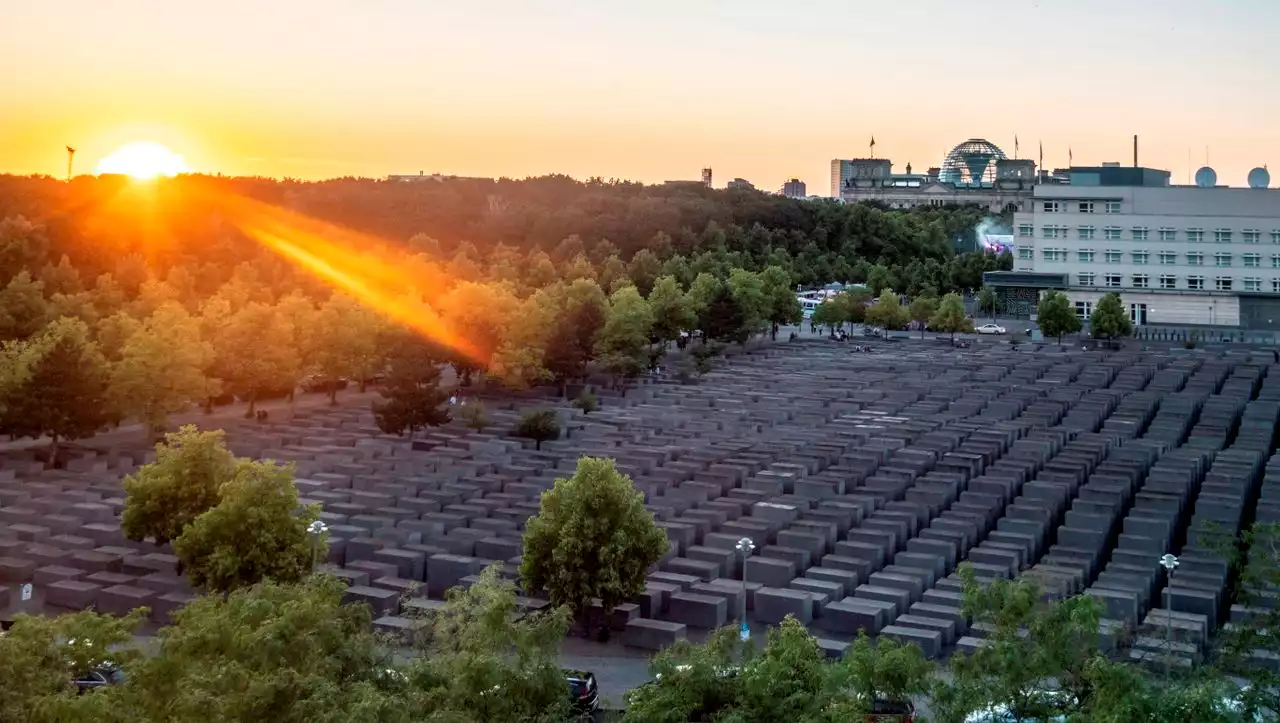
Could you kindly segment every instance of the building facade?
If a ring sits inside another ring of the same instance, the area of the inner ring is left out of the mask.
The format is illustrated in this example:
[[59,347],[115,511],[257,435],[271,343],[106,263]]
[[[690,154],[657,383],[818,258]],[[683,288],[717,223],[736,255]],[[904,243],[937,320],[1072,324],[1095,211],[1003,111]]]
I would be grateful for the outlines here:
[[802,199],[807,197],[807,188],[804,182],[796,178],[792,178],[785,182],[781,189],[781,194],[786,197]]
[[756,190],[756,187],[750,182],[745,179],[739,178],[735,178],[726,184],[726,188],[731,190],[735,189],[740,190]]
[[1064,287],[1078,314],[1086,318],[1104,293],[1119,292],[1136,325],[1220,326],[1280,330],[1280,190],[1261,188],[1170,186],[1168,171],[1113,166],[1069,169],[1070,184],[1037,184],[1028,207],[1014,214],[1014,270],[1007,279],[992,279],[1006,296],[1016,296],[1014,280],[1058,278],[1052,286]]

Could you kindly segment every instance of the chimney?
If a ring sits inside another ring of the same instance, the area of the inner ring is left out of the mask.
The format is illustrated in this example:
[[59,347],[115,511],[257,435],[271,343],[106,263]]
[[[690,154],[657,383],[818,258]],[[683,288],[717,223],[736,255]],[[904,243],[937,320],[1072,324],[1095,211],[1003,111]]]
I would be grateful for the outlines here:
[[1133,164],[1136,169],[1139,166],[1138,159],[1138,135],[1135,134],[1133,138]]

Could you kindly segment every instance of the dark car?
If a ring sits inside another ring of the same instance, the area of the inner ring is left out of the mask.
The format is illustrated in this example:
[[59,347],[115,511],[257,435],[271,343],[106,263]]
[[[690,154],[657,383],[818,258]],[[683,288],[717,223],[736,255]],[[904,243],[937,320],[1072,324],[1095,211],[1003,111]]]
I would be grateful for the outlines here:
[[915,719],[915,711],[914,704],[910,701],[894,701],[879,699],[873,702],[871,713],[865,716],[864,721],[868,723],[913,723]]
[[106,686],[114,685],[124,682],[125,678],[123,671],[118,667],[108,662],[95,667],[89,671],[74,678],[73,682],[80,693]]
[[575,713],[593,713],[600,709],[600,704],[598,686],[595,677],[591,672],[566,669],[565,674],[570,687],[571,704]]

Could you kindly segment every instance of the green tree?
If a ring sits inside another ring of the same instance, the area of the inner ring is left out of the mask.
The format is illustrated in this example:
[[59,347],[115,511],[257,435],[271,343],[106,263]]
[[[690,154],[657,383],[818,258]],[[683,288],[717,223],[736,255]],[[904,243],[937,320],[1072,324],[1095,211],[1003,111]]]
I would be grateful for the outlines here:
[[972,323],[965,312],[962,299],[958,294],[953,292],[945,295],[939,304],[936,312],[929,320],[929,326],[938,332],[950,334],[953,341],[956,332],[971,333],[975,330]]
[[1128,313],[1124,308],[1120,295],[1115,292],[1108,292],[1098,301],[1090,318],[1091,334],[1096,338],[1103,338],[1109,341],[1118,338],[1132,335],[1132,322]]
[[108,372],[106,362],[96,343],[90,340],[87,325],[76,319],[61,319],[49,325],[33,341],[34,350],[40,350],[27,357],[29,366],[21,383],[12,385],[4,403],[5,418],[0,425],[10,434],[20,437],[49,437],[48,464],[55,467],[59,461],[60,443],[91,437],[114,418],[108,391]]
[[245,418],[252,418],[260,396],[274,392],[293,390],[300,376],[302,362],[293,343],[294,333],[287,320],[272,306],[255,301],[248,303],[225,319],[216,329],[212,341],[215,356],[213,367],[225,390],[248,402]]
[[[1264,662],[1280,654],[1280,638],[1275,631],[1280,630],[1280,610],[1268,606],[1273,590],[1280,588],[1280,525],[1260,521],[1253,524],[1238,540],[1238,553],[1235,540],[1225,545],[1222,556],[1233,561],[1238,568],[1240,576],[1234,602],[1249,611],[1222,631],[1212,652],[1214,661],[1223,672],[1246,681],[1247,686],[1240,696],[1245,713],[1263,713],[1270,719],[1280,715],[1280,672]],[[1253,719],[1246,714],[1245,720]]]
[[764,329],[769,319],[770,311],[769,300],[765,295],[763,282],[759,275],[741,268],[736,268],[731,271],[728,282],[729,289],[743,316],[741,335],[744,341]]
[[991,287],[984,286],[980,291],[978,297],[978,304],[979,310],[990,313],[993,324],[997,313],[1000,309],[1000,298],[996,291]]
[[631,379],[646,369],[649,357],[649,343],[653,332],[654,316],[648,303],[634,286],[625,286],[611,295],[605,321],[597,343],[597,353],[603,367],[617,379]]
[[528,412],[522,416],[513,431],[514,436],[535,440],[536,449],[540,450],[541,442],[557,440],[560,435],[560,428],[554,410],[545,409]]
[[[1072,714],[1087,706],[1092,694],[1088,668],[1100,656],[1097,643],[1101,608],[1093,598],[1085,595],[1045,602],[1038,587],[1031,581],[994,580],[988,585],[979,585],[971,569],[966,564],[961,570],[964,587],[964,613],[976,622],[990,625],[983,645],[970,654],[958,654],[949,659],[952,682],[946,695],[963,702],[970,711],[1003,705],[1015,720],[1044,719],[1057,714]],[[1065,694],[1055,697],[1044,694],[1055,687]]]
[[188,424],[175,433],[167,434],[162,442],[156,445],[156,460],[143,466],[124,479],[125,501],[121,521],[123,532],[128,539],[139,541],[152,538],[159,546],[177,538],[195,519],[218,504],[220,487],[235,475],[236,459],[225,447],[225,434],[222,430],[200,431],[194,426]]
[[868,309],[865,316],[867,323],[887,330],[900,330],[906,325],[909,319],[908,310],[902,306],[898,295],[890,289],[886,289],[878,298],[875,304]]
[[299,516],[298,494],[293,482],[293,466],[281,466],[270,460],[260,461],[239,460],[236,464],[234,476],[220,487],[218,504],[195,519],[173,542],[173,548],[193,584],[213,591],[222,592],[250,586],[267,579],[285,583],[298,582],[309,572],[315,552],[307,533],[307,525],[318,517],[318,509],[307,506]]
[[647,571],[668,549],[667,537],[654,523],[652,514],[644,506],[643,496],[628,477],[618,472],[612,459],[582,457],[573,477],[557,479],[553,488],[542,496],[539,513],[528,521],[524,536],[524,551],[520,571],[524,589],[547,592],[553,605],[564,605],[581,618],[592,600],[598,598],[606,615],[619,604],[641,593]]
[[664,348],[671,342],[679,338],[680,333],[693,331],[697,323],[697,317],[691,306],[688,298],[681,289],[675,276],[663,275],[656,280],[647,298],[654,318],[653,336]]
[[466,404],[461,407],[460,416],[464,424],[469,428],[481,433],[492,424],[487,415],[484,405],[475,401]]
[[922,650],[916,645],[898,643],[892,639],[880,638],[873,645],[865,634],[861,634],[836,667],[834,676],[837,689],[850,691],[854,710],[859,713],[871,713],[875,701],[905,702],[928,691],[930,678],[934,670],[933,664],[925,658]]
[[705,339],[710,339],[715,341],[745,343],[749,337],[750,327],[746,316],[737,298],[726,284],[720,284],[703,309],[699,322]]
[[156,311],[125,342],[120,351],[120,360],[111,367],[111,391],[116,407],[122,415],[144,421],[153,439],[164,432],[168,415],[187,410],[194,401],[204,399],[212,393],[214,385],[205,377],[204,370],[212,365],[213,347],[201,339],[198,321],[175,303],[168,303]]
[[440,372],[436,349],[407,329],[391,359],[389,373],[380,394],[385,401],[371,403],[377,427],[385,433],[401,436],[407,433],[411,439],[419,429],[444,425],[452,419],[445,404],[449,396],[440,386]]
[[130,668],[139,658],[139,652],[130,645],[136,630],[146,617],[146,609],[140,609],[123,618],[91,612],[81,612],[51,617],[18,616],[9,631],[0,635],[0,675],[4,676],[4,693],[0,697],[0,720],[45,723],[86,720],[78,713],[81,708],[73,681],[75,677],[86,674],[107,661]]
[[656,654],[650,664],[654,682],[629,692],[623,723],[686,723],[690,721],[722,720],[733,710],[739,695],[738,667],[742,657],[751,651],[739,641],[739,630],[735,627],[724,627],[713,632],[702,645],[682,640]]
[[642,248],[633,255],[627,266],[627,273],[642,295],[648,297],[651,293],[655,283],[663,272],[663,266],[661,261],[655,253],[647,248]]
[[565,676],[559,665],[559,645],[568,629],[569,617],[563,607],[523,615],[517,610],[515,585],[501,578],[496,564],[486,569],[474,584],[449,590],[443,607],[428,614],[414,626],[414,647],[419,653],[406,671],[409,691],[405,697],[412,719],[484,723],[488,721],[560,721],[568,714]]
[[834,330],[841,327],[845,321],[844,315],[837,300],[835,299],[830,299],[817,305],[814,309],[811,318],[811,323],[820,326],[826,326],[830,332],[834,333]]
[[44,282],[33,278],[30,272],[24,270],[12,277],[0,291],[0,341],[28,338],[38,333],[46,322],[49,310],[44,295]]
[[937,312],[939,304],[939,300],[931,296],[920,296],[913,300],[909,307],[908,313],[911,319],[920,325],[921,338],[924,338],[926,329]]
[[771,325],[771,337],[776,340],[779,325],[799,324],[803,319],[803,312],[799,301],[791,285],[791,276],[783,267],[772,265],[764,269],[759,275],[762,283],[766,310],[766,317]]
[[116,721],[168,721],[188,723],[199,721],[272,721],[278,723],[343,723],[356,720],[402,723],[410,722],[403,672],[396,668],[390,653],[370,630],[371,618],[367,605],[342,605],[346,585],[328,576],[313,576],[295,586],[267,582],[223,595],[203,596],[174,613],[174,624],[160,630],[155,652],[128,667],[129,682],[84,696],[117,713]]
[[545,368],[560,385],[562,397],[566,395],[569,380],[584,377],[588,363],[594,358],[597,343],[604,325],[609,304],[596,281],[585,279],[576,279],[564,291],[563,299],[545,347],[544,362]]
[[[315,320],[318,343],[314,350],[316,367],[324,379],[331,383],[346,378],[363,379],[363,370],[376,366],[380,355],[379,342],[381,322],[375,314],[346,295],[335,294],[320,307]],[[331,384],[329,388],[331,404],[336,404],[336,387]]]
[[1038,306],[1037,315],[1037,322],[1043,333],[1057,338],[1060,345],[1064,334],[1080,332],[1082,325],[1081,321],[1074,311],[1066,295],[1058,291],[1050,290],[1044,293]]
[[559,285],[540,289],[518,305],[517,312],[506,320],[501,335],[501,342],[489,362],[489,367],[493,374],[509,387],[521,389],[549,380],[552,376],[546,366],[546,352],[552,331],[558,323],[561,303],[560,294],[564,291]]

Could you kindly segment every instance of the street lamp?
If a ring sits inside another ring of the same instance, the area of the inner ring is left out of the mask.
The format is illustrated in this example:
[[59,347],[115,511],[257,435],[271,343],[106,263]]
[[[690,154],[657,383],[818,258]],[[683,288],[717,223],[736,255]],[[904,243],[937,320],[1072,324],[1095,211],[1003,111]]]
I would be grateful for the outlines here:
[[1166,553],[1159,560],[1159,564],[1167,571],[1166,600],[1166,680],[1168,679],[1171,666],[1172,654],[1172,594],[1173,572],[1180,563],[1176,556]]
[[316,569],[319,541],[327,531],[327,525],[318,519],[309,524],[306,530],[307,534],[311,537],[312,545],[312,560],[311,569],[313,575]]
[[750,632],[746,613],[747,587],[747,573],[746,560],[755,548],[752,538],[744,537],[738,541],[736,548],[742,555],[742,571],[743,595],[740,604],[739,614],[740,624],[740,636],[743,641],[750,639]]

